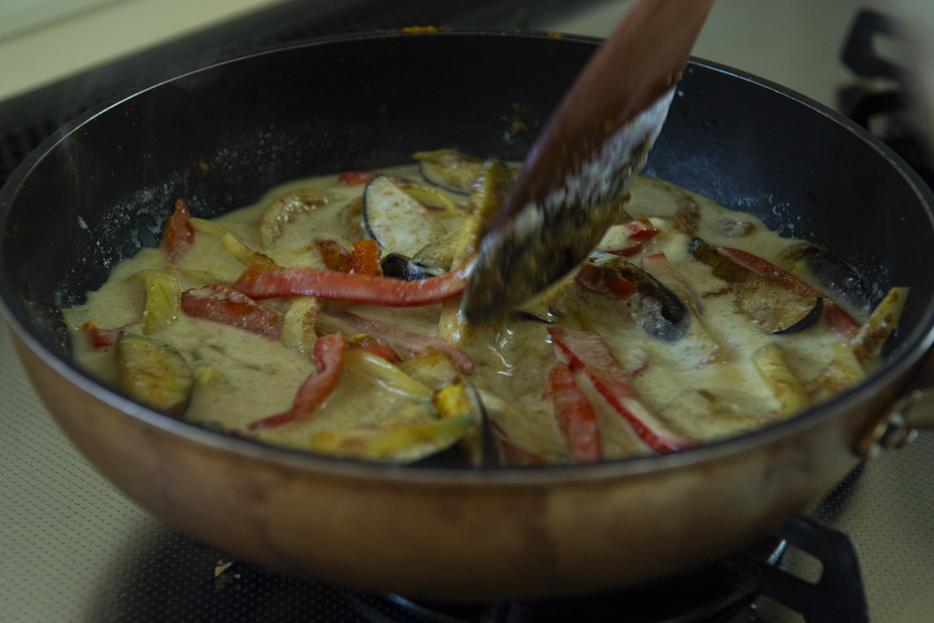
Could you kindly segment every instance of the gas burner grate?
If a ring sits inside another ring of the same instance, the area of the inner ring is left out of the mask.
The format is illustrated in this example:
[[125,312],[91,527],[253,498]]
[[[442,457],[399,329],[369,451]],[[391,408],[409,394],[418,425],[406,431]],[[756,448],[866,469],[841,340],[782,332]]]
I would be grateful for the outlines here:
[[[743,551],[695,572],[634,587],[581,597],[528,601],[513,601],[490,604],[447,604],[410,600],[397,595],[380,596],[357,594],[351,598],[355,608],[369,623],[390,623],[388,605],[396,605],[400,614],[408,614],[425,623],[601,623],[618,619],[623,612],[627,623],[730,623],[751,610],[750,605],[756,596],[763,593],[803,616],[806,623],[869,623],[868,612],[855,546],[847,536],[803,518],[797,518],[768,538]],[[823,569],[820,579],[813,583],[781,570],[777,565],[788,544],[814,555]]]
[[885,15],[869,9],[863,9],[857,13],[842,52],[841,59],[857,78],[888,81],[888,86],[869,86],[859,83],[843,86],[839,92],[840,108],[846,116],[875,135],[906,161],[930,187],[934,188],[934,168],[919,129],[912,116],[904,82],[905,70],[878,54],[874,45],[876,39],[888,38],[896,40],[900,37],[895,23]]

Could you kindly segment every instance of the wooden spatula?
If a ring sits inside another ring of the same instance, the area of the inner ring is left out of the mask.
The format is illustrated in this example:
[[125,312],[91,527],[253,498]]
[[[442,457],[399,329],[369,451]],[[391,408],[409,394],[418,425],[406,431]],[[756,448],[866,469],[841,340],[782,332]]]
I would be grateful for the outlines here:
[[499,316],[509,306],[523,300],[564,276],[588,255],[612,224],[626,219],[622,205],[663,124],[678,81],[713,0],[639,0],[586,65],[528,155],[523,169],[484,242],[464,296],[462,309],[470,322],[483,322]]

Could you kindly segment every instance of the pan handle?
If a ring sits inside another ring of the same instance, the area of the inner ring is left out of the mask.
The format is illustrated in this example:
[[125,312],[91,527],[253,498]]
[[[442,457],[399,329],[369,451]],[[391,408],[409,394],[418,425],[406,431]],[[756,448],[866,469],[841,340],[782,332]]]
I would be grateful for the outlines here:
[[899,398],[880,417],[872,418],[864,433],[859,436],[854,449],[857,455],[866,459],[874,458],[883,450],[893,448],[902,448],[916,439],[919,430],[934,430],[934,349],[930,349],[924,356],[901,391]]

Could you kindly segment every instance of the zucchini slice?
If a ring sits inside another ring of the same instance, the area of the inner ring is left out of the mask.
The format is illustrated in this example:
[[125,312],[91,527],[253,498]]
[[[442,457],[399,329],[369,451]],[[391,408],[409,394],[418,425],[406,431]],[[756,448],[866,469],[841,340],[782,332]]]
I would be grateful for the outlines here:
[[393,183],[384,175],[377,175],[367,186],[364,192],[363,211],[364,226],[370,237],[376,240],[385,250],[412,257],[421,249],[445,236],[446,232],[444,228],[425,207]]

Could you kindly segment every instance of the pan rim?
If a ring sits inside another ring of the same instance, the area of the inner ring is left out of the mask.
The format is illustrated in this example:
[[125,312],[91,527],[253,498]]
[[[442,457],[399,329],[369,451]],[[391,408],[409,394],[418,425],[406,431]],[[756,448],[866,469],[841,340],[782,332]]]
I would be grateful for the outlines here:
[[[0,309],[14,333],[45,363],[67,380],[104,403],[148,425],[220,452],[230,452],[242,457],[296,468],[317,474],[428,485],[501,486],[550,485],[611,480],[678,469],[752,451],[830,420],[872,397],[881,388],[902,378],[934,344],[934,301],[929,301],[922,319],[890,361],[885,362],[859,386],[793,418],[748,433],[668,455],[637,457],[588,465],[555,465],[531,468],[516,467],[487,470],[441,467],[417,467],[343,459],[290,449],[256,444],[170,417],[133,402],[52,351],[48,339],[36,329],[18,303],[4,268],[0,273]],[[550,33],[453,30],[432,32],[411,32],[395,31],[335,36],[255,50],[201,63],[123,93],[87,111],[55,132],[24,159],[0,190],[0,221],[5,226],[10,207],[15,201],[17,192],[36,165],[69,135],[81,129],[99,115],[146,92],[193,74],[244,60],[300,48],[362,40],[408,37],[463,36],[528,38],[598,45],[600,39],[571,35],[558,37]],[[722,73],[769,90],[809,108],[852,133],[875,149],[907,182],[924,207],[934,230],[934,195],[902,159],[879,140],[838,113],[801,94],[748,73],[705,60],[692,58],[687,72],[699,68]]]

